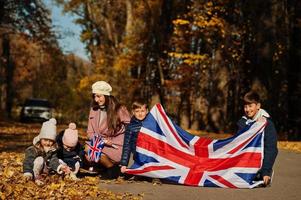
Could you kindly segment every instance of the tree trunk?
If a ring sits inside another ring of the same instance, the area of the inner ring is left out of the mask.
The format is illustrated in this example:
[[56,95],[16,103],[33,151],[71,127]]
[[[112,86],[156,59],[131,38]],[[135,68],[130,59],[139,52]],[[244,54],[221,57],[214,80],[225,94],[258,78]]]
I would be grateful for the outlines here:
[[301,140],[301,135],[300,133],[301,129],[301,101],[300,97],[301,93],[301,72],[300,68],[301,64],[301,29],[300,25],[298,26],[299,21],[301,21],[301,2],[298,0],[290,1],[289,0],[290,4],[288,6],[288,12],[290,15],[289,23],[290,21],[290,41],[289,52],[288,75],[288,127],[289,125],[288,132],[288,140]]
[[187,129],[190,128],[190,123],[191,105],[189,100],[190,98],[189,91],[183,91],[185,92],[181,93],[181,97],[178,112],[179,112],[178,116],[180,116],[180,125],[183,129]]
[[2,92],[1,99],[2,97],[1,102],[3,102],[2,106],[5,106],[2,108],[5,112],[5,117],[11,118],[11,114],[13,102],[13,80],[14,66],[11,60],[10,51],[10,39],[8,34],[4,34],[3,36],[2,45],[3,52],[2,53],[2,57],[4,61],[4,68],[5,79],[1,88],[1,94]]

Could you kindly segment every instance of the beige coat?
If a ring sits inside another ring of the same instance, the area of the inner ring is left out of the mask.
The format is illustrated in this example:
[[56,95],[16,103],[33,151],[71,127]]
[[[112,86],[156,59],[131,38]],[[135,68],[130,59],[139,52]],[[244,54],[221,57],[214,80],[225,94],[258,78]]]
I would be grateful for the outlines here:
[[[111,159],[116,162],[120,162],[124,137],[125,126],[122,126],[121,129],[113,131],[113,132],[108,130],[107,118],[106,111],[101,111],[100,109],[96,110],[91,109],[90,111],[88,125],[87,134],[90,139],[94,136],[92,135],[97,135],[102,137],[105,139],[110,139],[112,142],[117,148],[114,148],[109,146],[105,146],[103,149],[103,153],[104,153]],[[129,113],[125,107],[121,107],[118,112],[118,117],[119,115],[120,121],[124,124],[128,124],[130,121],[130,115]]]

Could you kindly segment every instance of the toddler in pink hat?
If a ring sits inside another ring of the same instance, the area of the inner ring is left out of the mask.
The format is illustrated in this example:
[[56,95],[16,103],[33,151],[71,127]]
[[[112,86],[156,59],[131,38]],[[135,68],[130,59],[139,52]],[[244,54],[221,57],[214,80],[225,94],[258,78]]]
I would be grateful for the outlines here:
[[64,134],[62,140],[63,141],[63,145],[65,145],[67,147],[73,148],[77,145],[78,141],[78,130],[76,128],[76,124],[74,123],[70,123],[69,126],[69,128],[64,131]]
[[83,146],[79,143],[78,138],[78,131],[76,128],[76,124],[74,123],[70,123],[67,129],[64,130],[59,133],[56,140],[58,145],[58,149],[57,153],[58,157],[59,158],[61,163],[63,163],[67,164],[70,168],[71,172],[69,175],[70,179],[77,180],[77,174],[82,164],[84,153]]

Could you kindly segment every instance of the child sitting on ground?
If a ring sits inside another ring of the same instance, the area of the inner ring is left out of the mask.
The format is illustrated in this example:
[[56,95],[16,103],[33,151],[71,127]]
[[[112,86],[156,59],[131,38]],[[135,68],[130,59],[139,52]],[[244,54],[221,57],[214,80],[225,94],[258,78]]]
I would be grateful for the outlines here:
[[33,145],[29,147],[25,150],[25,158],[23,162],[23,174],[26,180],[34,179],[37,185],[43,185],[44,183],[42,179],[42,174],[47,174],[53,170],[59,174],[65,173],[69,173],[70,171],[68,166],[63,164],[59,164],[59,160],[57,157],[55,138],[56,138],[56,121],[53,117],[50,120],[43,123],[40,132],[38,136],[33,139]]
[[78,132],[76,129],[76,124],[74,123],[70,123],[68,129],[64,130],[60,132],[56,139],[58,146],[58,150],[57,154],[59,159],[62,164],[65,164],[69,166],[71,171],[69,175],[70,179],[75,180],[77,180],[77,174],[79,171],[80,167],[82,167],[84,152],[84,150],[82,146],[78,141]]
[[[126,127],[124,139],[123,149],[120,164],[121,168],[120,169],[122,173],[125,173],[129,162],[130,155],[132,154],[133,155],[133,159],[135,162],[136,158],[136,143],[138,136],[138,134],[142,126],[142,122],[146,117],[149,112],[148,106],[144,101],[140,99],[133,102],[132,107],[132,112],[133,116],[131,119],[130,124]],[[152,179],[153,184],[161,184],[161,183],[160,179],[156,178]]]
[[130,122],[127,126],[125,132],[123,148],[120,164],[121,168],[121,172],[123,173],[125,172],[129,162],[129,160],[131,153],[133,154],[133,158],[135,161],[136,151],[136,143],[139,131],[142,126],[142,122],[145,118],[149,111],[148,108],[147,104],[142,101],[144,100],[137,100],[133,102],[132,107],[132,111],[133,117],[132,117]]
[[264,186],[268,186],[271,182],[272,175],[273,171],[272,168],[276,158],[278,152],[277,145],[277,133],[274,125],[269,114],[265,110],[261,109],[260,97],[256,92],[252,91],[246,93],[243,99],[244,101],[244,109],[245,115],[239,120],[237,124],[240,130],[249,124],[255,121],[263,120],[265,117],[267,121],[267,126],[265,127],[264,136],[264,157],[262,166],[257,175],[255,180],[263,180]]

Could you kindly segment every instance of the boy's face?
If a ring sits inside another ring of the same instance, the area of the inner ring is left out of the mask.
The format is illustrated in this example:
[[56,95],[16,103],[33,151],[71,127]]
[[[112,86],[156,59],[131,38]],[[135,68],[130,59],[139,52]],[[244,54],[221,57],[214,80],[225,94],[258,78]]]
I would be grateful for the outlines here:
[[147,110],[146,105],[143,105],[142,107],[134,109],[132,112],[135,117],[139,120],[141,121],[144,120],[144,119],[146,116],[148,112],[148,108]]
[[260,108],[261,104],[259,103],[252,103],[248,104],[245,104],[244,106],[244,110],[245,114],[248,118],[253,119],[255,115],[256,115]]

